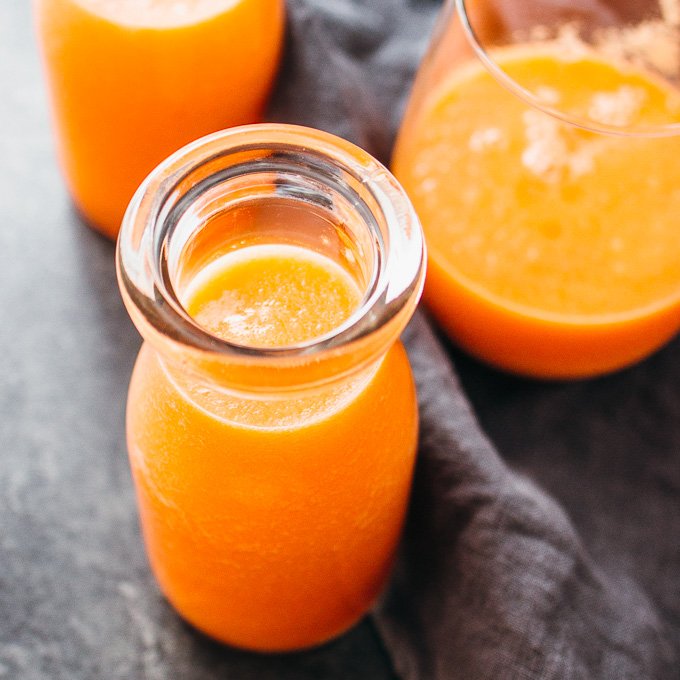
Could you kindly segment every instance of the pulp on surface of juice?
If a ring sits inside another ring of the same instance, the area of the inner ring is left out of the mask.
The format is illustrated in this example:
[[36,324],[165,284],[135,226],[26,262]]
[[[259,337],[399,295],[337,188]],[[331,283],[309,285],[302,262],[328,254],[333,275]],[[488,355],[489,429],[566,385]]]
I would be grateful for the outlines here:
[[[638,359],[667,341],[680,327],[680,136],[655,138],[598,134],[570,125],[529,106],[499,84],[480,62],[469,62],[454,71],[428,96],[399,139],[393,162],[394,172],[406,189],[420,217],[427,238],[429,258],[425,300],[444,328],[469,352],[508,370],[544,377],[580,377],[618,368]],[[518,82],[546,105],[619,129],[680,120],[680,93],[661,81],[637,70],[623,70],[593,55],[566,59],[547,48],[520,46],[499,50],[493,57],[509,77]]]
[[259,121],[277,68],[282,40],[284,16],[284,0],[34,0],[39,39],[45,62],[60,160],[74,201],[91,224],[111,237],[116,235],[126,207],[138,185],[160,161],[185,144],[204,135],[230,126]]
[[[414,387],[404,348],[397,342],[377,365],[327,385],[290,394],[239,394],[219,389],[209,378],[173,370],[147,343],[141,350],[132,379],[128,407],[128,445],[148,555],[161,588],[178,611],[195,626],[223,642],[261,651],[279,651],[316,645],[342,632],[366,612],[385,581],[400,533],[406,507],[416,447],[417,417]],[[195,275],[180,296],[188,313],[209,332],[231,342],[256,347],[283,347],[307,342],[332,331],[348,319],[361,303],[359,288],[348,272],[329,258],[299,245],[250,245],[222,256]]]

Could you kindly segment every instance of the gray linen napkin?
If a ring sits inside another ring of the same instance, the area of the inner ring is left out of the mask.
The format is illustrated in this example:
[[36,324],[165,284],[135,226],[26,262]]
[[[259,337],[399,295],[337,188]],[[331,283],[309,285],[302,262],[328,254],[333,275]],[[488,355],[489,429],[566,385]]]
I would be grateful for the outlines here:
[[[422,434],[411,509],[400,558],[390,589],[373,617],[398,674],[405,680],[523,680],[535,679],[668,680],[680,677],[680,654],[667,621],[676,606],[655,606],[639,586],[629,579],[604,573],[589,556],[571,522],[559,505],[525,478],[510,470],[482,433],[450,364],[450,359],[420,311],[404,335],[419,389]],[[349,138],[387,162],[389,152],[413,75],[424,50],[439,4],[422,0],[289,0],[289,40],[284,69],[271,111],[271,119],[315,126]]]

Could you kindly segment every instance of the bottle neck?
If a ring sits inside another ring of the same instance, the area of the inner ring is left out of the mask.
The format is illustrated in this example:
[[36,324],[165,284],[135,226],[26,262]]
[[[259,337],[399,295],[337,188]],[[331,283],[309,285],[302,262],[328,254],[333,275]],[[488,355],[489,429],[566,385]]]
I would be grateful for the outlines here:
[[[325,133],[292,126],[267,125],[237,128],[212,135],[182,149],[155,170],[138,191],[127,212],[119,238],[117,260],[121,290],[132,319],[146,340],[173,366],[182,366],[228,389],[242,392],[282,392],[310,389],[369,371],[392,345],[411,316],[421,292],[424,273],[424,245],[420,226],[405,193],[385,168],[359,148]],[[220,338],[201,327],[186,310],[185,290],[203,269],[232,251],[252,244],[284,244],[304,247],[333,260],[353,278],[361,292],[361,303],[345,322],[324,335],[292,346],[266,348],[241,345]]]

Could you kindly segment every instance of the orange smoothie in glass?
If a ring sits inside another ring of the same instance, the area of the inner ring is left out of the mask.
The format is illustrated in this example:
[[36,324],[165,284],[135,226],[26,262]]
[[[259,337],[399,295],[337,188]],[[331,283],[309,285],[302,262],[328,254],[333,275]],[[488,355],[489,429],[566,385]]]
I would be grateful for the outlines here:
[[89,223],[112,238],[116,236],[126,207],[140,182],[167,155],[194,139],[226,127],[260,120],[279,63],[284,21],[284,0],[34,0],[37,29],[46,69],[60,160],[73,200]]
[[258,651],[282,651],[314,646],[340,634],[366,613],[386,581],[405,515],[417,444],[418,417],[414,387],[408,360],[398,337],[416,305],[424,277],[422,232],[403,192],[386,170],[362,151],[325,133],[288,126],[248,126],[207,137],[166,161],[142,186],[126,215],[118,245],[119,282],[127,308],[145,339],[131,381],[127,413],[128,448],[147,552],[160,587],[177,611],[196,627],[220,641]]
[[454,71],[425,97],[422,107],[402,132],[393,161],[394,171],[409,194],[422,221],[428,244],[429,264],[425,298],[434,315],[455,340],[473,354],[504,369],[538,377],[567,378],[588,376],[618,368],[640,359],[674,335],[680,327],[680,190],[680,136],[652,137],[625,135],[627,127],[650,127],[670,120],[680,122],[680,93],[659,79],[640,71],[620,68],[595,56],[564,57],[546,47],[518,46],[496,50],[493,60],[504,73],[547,106],[620,129],[622,134],[599,134],[562,121],[528,105],[499,84],[481,62],[469,61]]

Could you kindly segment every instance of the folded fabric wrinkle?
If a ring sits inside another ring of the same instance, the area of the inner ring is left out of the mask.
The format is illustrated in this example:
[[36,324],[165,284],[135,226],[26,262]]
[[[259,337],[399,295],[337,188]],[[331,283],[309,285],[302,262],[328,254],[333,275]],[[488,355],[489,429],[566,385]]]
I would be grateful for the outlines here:
[[655,606],[634,582],[621,583],[602,572],[588,554],[568,517],[557,503],[526,478],[509,470],[481,431],[444,352],[421,313],[412,323],[405,338],[416,379],[421,410],[421,435],[417,473],[402,557],[390,590],[374,616],[398,673],[408,680],[492,679],[637,678],[673,678],[677,672],[677,653]]

